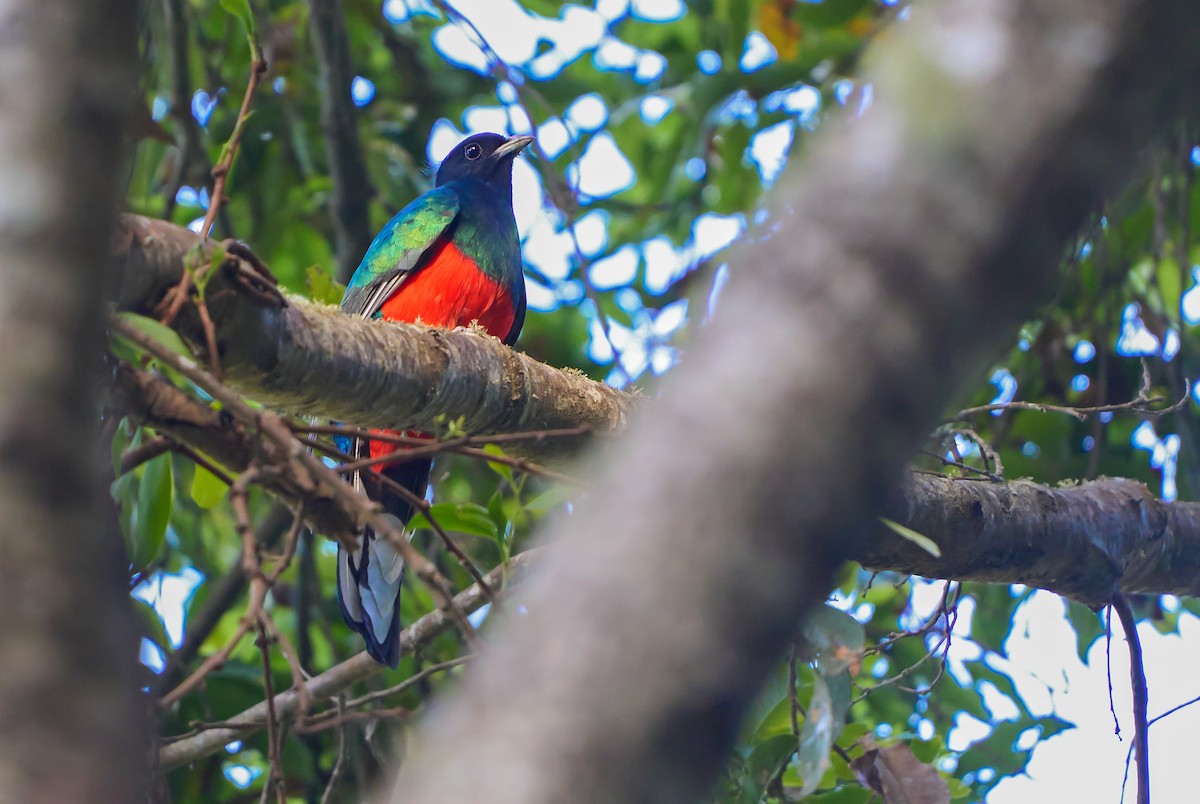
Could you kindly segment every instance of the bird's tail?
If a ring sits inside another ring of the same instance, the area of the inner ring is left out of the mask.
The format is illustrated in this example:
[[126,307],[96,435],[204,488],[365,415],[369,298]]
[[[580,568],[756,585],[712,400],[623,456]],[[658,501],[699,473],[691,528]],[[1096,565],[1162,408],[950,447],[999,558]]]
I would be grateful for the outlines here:
[[400,658],[399,639],[400,620],[399,611],[401,582],[404,574],[404,562],[396,549],[379,537],[368,527],[364,532],[357,548],[352,551],[339,543],[337,583],[338,597],[343,616],[348,625],[364,637],[368,653],[377,661],[395,669]]
[[[363,636],[368,653],[378,662],[396,668],[400,657],[400,590],[404,572],[404,562],[398,550],[367,526],[356,549],[349,550],[339,543],[337,582],[339,604],[346,623]],[[398,528],[403,528],[411,518],[413,511],[410,502],[374,476],[375,470],[365,470],[352,478],[355,486],[365,490],[370,497],[381,504],[386,515],[393,518]],[[417,459],[379,469],[378,473],[421,497],[425,496],[432,460]],[[378,452],[377,441],[370,444],[354,444],[348,453],[357,456]]]

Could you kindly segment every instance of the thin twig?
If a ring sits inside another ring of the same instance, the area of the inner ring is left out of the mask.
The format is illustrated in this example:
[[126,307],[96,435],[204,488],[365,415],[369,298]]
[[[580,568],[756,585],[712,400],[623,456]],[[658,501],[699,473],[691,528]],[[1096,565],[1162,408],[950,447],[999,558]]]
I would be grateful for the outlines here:
[[271,669],[269,648],[270,640],[264,621],[265,617],[260,616],[258,625],[259,629],[259,645],[262,659],[265,700],[267,705],[267,732],[269,767],[270,768],[264,791],[264,799],[270,790],[274,790],[279,804],[286,804],[286,792],[281,755],[280,725],[275,710],[274,699],[275,695]]
[[[403,530],[396,527],[378,506],[356,491],[295,438],[281,418],[269,410],[253,408],[238,395],[191,359],[176,354],[122,320],[113,318],[110,326],[129,341],[171,367],[204,390],[222,405],[227,413],[254,429],[283,450],[286,458],[286,469],[302,488],[326,489],[348,508],[356,512],[358,521],[370,525],[378,537],[384,538],[402,557],[429,589],[437,606],[458,625],[465,635],[474,634],[466,618],[458,614],[450,603],[454,593],[450,584],[433,563],[411,545]],[[353,549],[358,545],[348,539],[347,547]],[[282,466],[275,471],[284,471]]]
[[165,710],[201,684],[208,674],[224,665],[243,639],[258,622],[260,612],[270,585],[267,578],[262,574],[258,554],[257,542],[250,522],[246,498],[248,485],[261,475],[262,469],[252,468],[242,474],[230,488],[230,498],[235,515],[235,527],[242,540],[242,562],[243,570],[250,582],[250,593],[246,611],[233,635],[220,650],[206,658],[197,669],[190,674],[178,685],[160,699],[159,706]]
[[[352,700],[344,702],[347,709],[357,709],[400,693],[413,686],[422,682],[436,673],[448,670],[468,662],[476,658],[476,654],[469,654],[428,666],[398,684],[383,690],[376,691]],[[321,724],[326,719],[335,714],[334,712],[324,712],[314,716],[310,722],[314,725]]]
[[[291,563],[302,522],[302,510],[296,514],[285,543],[285,552],[269,575],[262,574],[259,556],[259,545],[249,521],[249,514],[246,502],[247,486],[261,475],[260,470],[252,469],[243,474],[231,487],[230,496],[235,514],[235,526],[242,539],[242,565],[244,573],[250,581],[250,599],[238,628],[222,649],[208,658],[190,675],[161,699],[160,707],[167,708],[199,685],[208,674],[222,666],[248,633],[259,621],[267,593]],[[298,691],[303,701],[304,692],[303,685],[298,685]]]
[[[590,435],[594,432],[589,426],[495,434],[484,436],[464,436],[454,439],[448,439],[437,443],[447,446],[481,446],[514,442],[535,441],[557,438],[570,438]],[[289,422],[289,426],[296,432],[364,438],[385,442],[417,447],[428,444],[429,439],[386,431],[382,432],[349,425],[318,425],[296,422]]]
[[[1149,720],[1147,724],[1147,728],[1153,725],[1159,721],[1177,712],[1190,706],[1200,703],[1200,695],[1175,706]],[[1135,745],[1132,742],[1127,749],[1124,768],[1124,772],[1120,800],[1124,802],[1124,795],[1128,780],[1130,767]]]
[[[948,580],[944,585],[942,597],[937,609],[921,627],[914,631],[890,635],[875,645],[865,649],[864,653],[882,653],[892,645],[901,640],[928,634],[940,622],[944,621],[945,625],[936,644],[917,661],[899,671],[894,675],[865,688],[854,686],[863,692],[850,703],[852,707],[880,689],[895,685],[897,689],[916,695],[928,695],[944,676],[947,664],[953,627],[957,620],[957,608],[962,592],[961,585]],[[907,687],[898,683],[940,653],[941,661],[933,679],[922,688]]]
[[[233,131],[223,150],[223,159],[212,169],[214,184],[209,204],[200,232],[200,254],[204,250],[215,218],[224,200],[224,192],[229,173],[238,151],[254,94],[268,67],[266,60],[260,56],[253,61],[249,78]],[[160,318],[163,324],[170,326],[186,301],[192,286],[197,280],[196,273],[205,269],[198,267],[186,266],[178,284],[164,297],[163,304],[164,311]],[[210,338],[209,326],[205,326],[206,340],[209,340],[210,360],[215,359],[215,336]]]
[[355,722],[371,722],[388,719],[406,719],[412,714],[412,710],[399,706],[386,708],[352,712],[315,723],[310,722],[306,728],[305,734],[314,734]]
[[[578,479],[521,458],[493,454],[476,448],[496,444],[542,440],[548,438],[580,437],[592,432],[586,427],[479,436],[462,436],[439,441],[405,434],[339,425],[311,426],[292,424],[293,432],[337,435],[399,445],[409,449],[380,456],[345,463],[337,468],[338,472],[345,473],[388,463],[400,463],[449,452],[505,465],[558,482],[575,486],[582,485]],[[317,441],[305,441],[314,448],[328,451],[326,446]]]
[[196,303],[197,313],[204,334],[206,350],[209,363],[209,369],[215,377],[221,378],[222,374],[215,328],[203,292],[197,296]]
[[171,440],[165,436],[159,435],[125,451],[120,455],[118,474],[123,475],[135,469],[139,466],[171,450],[172,446]]
[[1157,417],[1179,410],[1185,405],[1190,397],[1190,382],[1185,381],[1185,389],[1180,399],[1167,407],[1155,410],[1148,407],[1153,404],[1159,404],[1167,401],[1165,397],[1159,396],[1150,397],[1140,394],[1136,399],[1122,403],[1085,407],[1064,406],[1020,401],[992,404],[965,409],[958,412],[953,418],[957,420],[965,419],[978,414],[1011,410],[1030,410],[1040,412],[1053,412],[1069,415],[1081,421],[1085,421],[1089,415],[1112,412],[1133,412],[1141,415]]
[[1150,804],[1150,774],[1148,736],[1148,689],[1140,640],[1136,630],[1136,621],[1128,601],[1120,591],[1114,591],[1112,607],[1116,612],[1124,630],[1129,647],[1132,699],[1135,735],[1133,745],[1136,756],[1135,762],[1138,787],[1137,804]]
[[213,169],[214,186],[206,216],[200,233],[201,243],[206,242],[218,208],[222,205],[226,182],[239,148],[242,135],[249,116],[251,103],[256,90],[262,78],[267,73],[268,65],[266,59],[260,56],[253,61],[250,74],[233,131],[223,150],[223,158]]
[[1109,707],[1114,723],[1114,734],[1120,741],[1121,737],[1121,730],[1119,718],[1115,710],[1114,693],[1112,674],[1111,654],[1112,638],[1112,609],[1111,605],[1105,610],[1105,643],[1106,677]]
[[448,670],[466,663],[476,658],[476,654],[467,654],[453,659],[427,666],[409,678],[387,689],[370,693],[359,698],[353,699],[346,704],[354,709],[400,693],[413,686],[422,682],[434,674]]
[[[192,722],[191,732],[163,740],[158,756],[160,766],[167,770],[187,764],[218,751],[231,740],[240,739],[264,728],[266,715],[265,701],[252,706],[230,719],[217,723]],[[380,672],[383,668],[364,651],[309,680],[309,690],[314,699],[325,700],[343,691],[348,685]],[[423,615],[401,631],[400,640],[403,651],[413,653],[453,626],[455,621],[439,609]],[[487,576],[490,584],[497,587],[525,570],[540,555],[541,547],[515,556],[508,564],[494,569]],[[485,604],[486,600],[478,587],[472,586],[455,597],[454,606],[464,616]],[[284,691],[277,696],[277,713],[286,718],[291,716],[298,702],[294,691]]]
[[[347,727],[343,723],[338,730],[338,745],[337,756],[321,799],[321,804],[329,804],[331,800],[345,765],[347,750]],[[337,713],[340,717],[344,712],[344,696],[338,696],[336,700]]]
[[1200,695],[1175,706],[1148,721],[1148,726],[1153,724],[1179,711],[1195,704],[1200,703]]
[[994,482],[1003,482],[1003,478],[993,472],[975,467],[958,460],[949,459],[944,456],[928,450],[922,450],[921,453],[929,457],[939,460],[944,467],[954,467],[983,477]]
[[223,482],[227,486],[231,486],[235,480],[225,470],[190,445],[169,436],[165,436],[170,442],[172,451],[177,452],[203,468]]

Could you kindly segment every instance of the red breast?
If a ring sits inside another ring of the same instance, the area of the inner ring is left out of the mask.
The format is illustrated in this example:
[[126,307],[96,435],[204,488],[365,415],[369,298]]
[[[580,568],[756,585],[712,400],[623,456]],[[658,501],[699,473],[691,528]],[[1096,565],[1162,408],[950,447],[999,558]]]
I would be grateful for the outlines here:
[[434,252],[424,266],[400,285],[399,289],[380,308],[381,316],[388,320],[409,322],[447,328],[466,326],[476,321],[491,335],[502,338],[509,332],[515,319],[512,301],[499,283],[487,275],[478,265],[448,240]]

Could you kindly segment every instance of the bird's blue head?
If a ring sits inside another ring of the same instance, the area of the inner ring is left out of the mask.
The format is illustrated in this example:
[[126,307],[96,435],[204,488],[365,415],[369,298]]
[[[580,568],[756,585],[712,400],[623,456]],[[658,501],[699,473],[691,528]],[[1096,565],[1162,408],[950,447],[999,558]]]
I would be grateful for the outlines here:
[[507,138],[496,133],[480,133],[467,138],[457,145],[441,163],[436,172],[436,186],[440,187],[455,180],[477,179],[511,195],[512,164],[516,156],[535,139],[531,136],[516,136]]

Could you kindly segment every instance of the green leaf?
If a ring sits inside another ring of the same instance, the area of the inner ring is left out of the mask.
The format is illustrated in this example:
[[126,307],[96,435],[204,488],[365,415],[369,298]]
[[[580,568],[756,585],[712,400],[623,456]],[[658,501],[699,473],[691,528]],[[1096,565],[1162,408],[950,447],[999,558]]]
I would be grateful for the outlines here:
[[1157,272],[1158,287],[1164,304],[1164,312],[1172,322],[1178,324],[1180,313],[1180,303],[1182,292],[1183,277],[1178,262],[1170,258],[1165,258],[1158,261]]
[[158,552],[165,537],[171,514],[173,498],[173,489],[170,454],[163,454],[146,463],[139,485],[137,511],[133,521],[133,539],[131,561],[136,567],[143,567],[151,561]]
[[945,777],[952,801],[966,798],[972,794],[971,787],[961,780],[955,777]]
[[247,31],[252,37],[256,35],[256,27],[253,12],[250,5],[249,0],[220,0],[220,6],[227,12],[241,20]]
[[[194,358],[192,353],[184,343],[178,333],[154,319],[133,313],[124,312],[118,314],[118,318],[124,323],[138,330],[144,335],[175,354],[190,359]],[[120,339],[118,334],[115,338]]]
[[797,798],[801,799],[813,793],[819,785],[823,776],[830,766],[829,756],[840,722],[835,713],[829,687],[822,676],[817,675],[814,680],[813,693],[801,731],[796,766],[797,773],[803,781]]
[[[125,451],[131,447],[134,439],[141,439],[141,428],[135,429],[131,437],[128,432],[128,420],[123,418],[118,423],[114,431],[110,447],[110,454],[114,477],[119,476],[122,457]],[[119,499],[113,491],[114,499]]]
[[786,695],[775,703],[774,707],[762,718],[748,742],[752,745],[756,745],[779,736],[792,734],[792,702]]
[[488,511],[489,518],[497,532],[502,532],[507,528],[509,521],[504,510],[504,496],[500,491],[496,491],[491,496],[488,501],[486,510]]
[[324,269],[316,265],[312,265],[307,268],[306,275],[306,284],[309,297],[314,301],[335,306],[340,304],[346,288],[330,276]]
[[213,508],[223,500],[228,487],[221,479],[205,468],[197,464],[193,474],[190,490],[191,497],[200,508],[206,510]]
[[907,744],[909,749],[920,762],[927,765],[932,764],[942,751],[944,747],[943,738],[939,735],[935,735],[934,738],[927,741],[921,740],[915,740],[911,741]]
[[[507,464],[489,461],[487,465],[494,472],[512,483],[514,482],[514,477],[512,467]],[[483,448],[484,452],[491,455],[506,457],[502,448],[495,444],[486,444]]]
[[795,751],[796,747],[793,737],[789,734],[770,739],[754,748],[745,761],[745,775],[740,781],[740,788],[737,801],[757,804],[763,797],[766,787],[777,774],[790,755]]
[[[483,537],[499,542],[499,532],[487,509],[475,503],[439,503],[431,506],[430,512],[434,520],[445,530]],[[410,520],[409,527],[413,529],[431,527],[425,515],[418,513]]]
[[879,517],[880,521],[900,536],[912,542],[936,558],[941,558],[941,553],[939,546],[930,538],[916,531],[885,517]]
[[1046,740],[1062,732],[1076,728],[1075,724],[1061,719],[1055,716],[1049,716],[1039,719],[1037,727],[1040,733],[1039,742]]
[[525,510],[532,515],[541,516],[558,507],[571,499],[574,495],[575,490],[565,486],[556,486],[541,494],[526,503]]
[[[787,718],[787,731],[790,732],[790,706],[788,692],[790,676],[785,664],[779,664],[774,670],[750,706],[745,716],[739,742],[755,745],[781,733],[779,725],[782,721],[780,713]],[[799,671],[809,677],[813,674],[808,666],[800,666]]]
[[166,654],[170,652],[172,648],[171,642],[165,628],[163,621],[157,611],[143,600],[136,598],[130,598],[134,606],[137,616],[143,627],[143,635],[152,641]]
[[861,659],[866,637],[863,625],[846,612],[828,605],[822,605],[812,610],[805,618],[803,633],[807,647],[815,653],[820,673],[828,678],[838,675],[858,664]]
[[839,744],[845,748],[849,748],[861,738],[871,732],[871,728],[867,724],[859,722],[851,722],[845,725],[839,738]]

